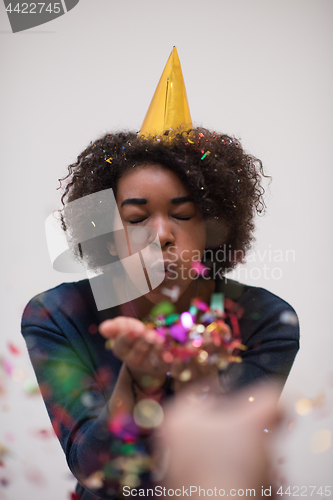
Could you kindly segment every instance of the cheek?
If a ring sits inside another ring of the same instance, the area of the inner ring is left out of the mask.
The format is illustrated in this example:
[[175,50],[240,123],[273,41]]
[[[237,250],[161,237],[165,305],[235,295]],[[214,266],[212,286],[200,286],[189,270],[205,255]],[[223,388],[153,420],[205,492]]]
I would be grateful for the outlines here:
[[122,231],[116,231],[114,234],[114,238],[116,250],[118,255],[120,259],[123,259],[129,256],[128,246],[125,231],[121,230]]
[[193,225],[188,232],[184,236],[183,244],[181,245],[183,252],[180,256],[183,256],[183,264],[187,267],[191,267],[192,261],[195,262],[201,261],[203,256],[206,245],[206,232],[204,223],[199,222],[199,223]]
[[206,246],[206,225],[204,221],[200,221],[195,224],[194,225],[191,232],[191,244],[193,249],[196,249],[203,253],[204,250]]

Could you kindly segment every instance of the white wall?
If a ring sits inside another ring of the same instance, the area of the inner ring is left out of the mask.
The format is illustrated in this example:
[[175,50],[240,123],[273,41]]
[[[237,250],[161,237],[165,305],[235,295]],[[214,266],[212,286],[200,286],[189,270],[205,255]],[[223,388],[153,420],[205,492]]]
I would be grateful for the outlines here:
[[[1,148],[2,314],[0,354],[14,369],[11,376],[3,370],[0,398],[1,421],[0,440],[10,451],[5,468],[0,468],[0,478],[10,481],[0,489],[0,499],[57,500],[67,497],[74,484],[68,475],[65,460],[55,438],[36,438],[34,432],[50,427],[40,396],[28,396],[23,386],[24,381],[33,377],[19,327],[23,307],[33,295],[73,277],[56,273],[50,266],[44,235],[44,220],[51,211],[60,206],[57,180],[88,143],[107,131],[124,128],[139,129],[160,75],[173,45],[177,46],[183,69],[193,123],[240,137],[248,151],[261,158],[273,181],[267,192],[268,214],[257,221],[256,262],[246,269],[258,268],[245,281],[267,288],[292,304],[299,315],[302,335],[301,349],[285,389],[293,398],[304,397],[314,398],[324,392],[327,402],[333,384],[331,308],[332,254],[332,113],[333,109],[332,26],[333,3],[329,0],[178,0],[160,1],[82,0],[72,11],[54,21],[25,32],[12,35],[3,2],[0,6],[1,80]],[[294,468],[304,461],[319,473],[332,468],[332,449],[316,458],[306,450],[299,458],[294,458]],[[273,260],[275,250],[295,251],[295,259],[280,263]],[[17,357],[8,350],[7,342],[12,342],[24,352]],[[275,266],[281,269],[281,279],[274,279],[270,273]],[[326,416],[331,423],[332,413],[329,405]],[[303,434],[299,442],[308,440],[310,435]],[[265,279],[263,265],[269,268]]]

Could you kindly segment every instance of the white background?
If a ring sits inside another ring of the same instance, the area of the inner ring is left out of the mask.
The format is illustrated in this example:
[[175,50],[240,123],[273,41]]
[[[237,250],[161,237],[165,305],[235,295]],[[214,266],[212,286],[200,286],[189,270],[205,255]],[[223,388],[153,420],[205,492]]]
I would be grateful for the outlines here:
[[[12,377],[0,370],[3,389],[0,395],[1,422],[0,441],[11,453],[4,458],[6,466],[0,469],[0,499],[66,500],[73,487],[62,452],[55,438],[43,439],[35,437],[35,431],[51,428],[40,396],[27,396],[23,382],[34,377],[20,333],[20,317],[27,301],[34,295],[73,277],[54,272],[49,263],[44,233],[44,221],[53,210],[61,207],[57,179],[65,174],[67,167],[89,143],[105,132],[124,129],[139,130],[159,78],[173,45],[177,46],[183,70],[193,123],[238,137],[248,151],[260,158],[273,180],[267,191],[268,215],[257,220],[256,262],[250,265],[259,269],[244,281],[264,287],[291,303],[299,315],[301,327],[301,348],[287,383],[283,398],[292,401],[304,397],[325,401],[323,406],[302,419],[289,441],[289,475],[294,484],[328,484],[332,477],[332,449],[318,455],[311,453],[309,443],[314,430],[332,427],[331,401],[333,380],[332,357],[332,201],[333,73],[332,69],[333,5],[332,0],[178,0],[160,1],[82,0],[71,12],[49,23],[24,32],[13,34],[2,2],[0,6],[1,88],[1,324],[0,357],[13,367]],[[273,262],[274,250],[295,250],[295,261]],[[263,265],[281,268],[282,278],[274,280],[269,271],[264,278]],[[7,348],[8,341],[21,348],[22,354],[16,357]]]

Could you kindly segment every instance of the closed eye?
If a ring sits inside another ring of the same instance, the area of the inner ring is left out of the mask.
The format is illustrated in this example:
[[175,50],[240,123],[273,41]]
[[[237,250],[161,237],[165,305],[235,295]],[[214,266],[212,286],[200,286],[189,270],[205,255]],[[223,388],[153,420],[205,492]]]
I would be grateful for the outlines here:
[[[186,217],[172,216],[176,219],[182,221],[187,221],[191,219],[193,217]],[[144,218],[142,219],[131,221],[127,221],[131,224],[137,224],[145,221],[148,218]]]
[[141,219],[133,221],[127,221],[131,224],[136,224],[142,222],[146,220],[146,218],[142,219]]

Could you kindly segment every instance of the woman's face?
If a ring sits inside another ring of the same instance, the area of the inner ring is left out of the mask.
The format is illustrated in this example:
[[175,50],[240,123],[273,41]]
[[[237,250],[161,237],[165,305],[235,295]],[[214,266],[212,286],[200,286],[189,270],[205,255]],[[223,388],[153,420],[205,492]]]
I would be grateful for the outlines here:
[[[153,228],[159,237],[165,269],[165,277],[162,283],[145,296],[154,304],[163,298],[162,289],[167,288],[179,287],[179,297],[187,289],[195,275],[192,270],[192,260],[201,261],[205,247],[206,237],[205,223],[197,207],[191,200],[187,189],[177,175],[170,170],[158,164],[145,164],[125,173],[118,181],[116,200],[123,226]],[[115,248],[120,257],[122,253],[121,246],[115,237]]]

